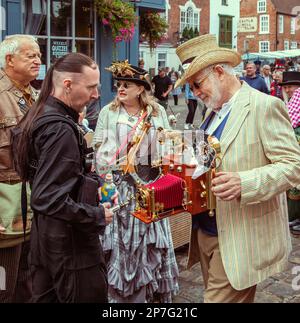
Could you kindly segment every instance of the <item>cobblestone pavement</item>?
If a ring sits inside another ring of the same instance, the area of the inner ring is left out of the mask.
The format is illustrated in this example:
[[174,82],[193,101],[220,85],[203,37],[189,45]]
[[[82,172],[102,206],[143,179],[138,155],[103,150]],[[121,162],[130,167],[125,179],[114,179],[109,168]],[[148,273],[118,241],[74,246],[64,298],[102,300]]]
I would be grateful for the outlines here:
[[[289,259],[288,267],[284,272],[274,275],[258,285],[255,301],[257,303],[300,303],[300,236],[292,236],[293,249]],[[176,256],[180,272],[180,276],[179,280],[180,288],[179,294],[173,299],[174,303],[199,303],[203,302],[203,293],[204,289],[203,280],[199,263],[195,265],[189,270],[186,270],[188,248],[188,244],[180,248],[176,249]],[[177,123],[177,129],[183,129],[187,112],[188,110],[183,97],[179,98],[179,106],[174,106],[172,97],[170,97],[169,102],[171,108],[167,110],[168,115],[172,114],[171,109],[174,113],[175,114],[180,113]],[[199,125],[200,121],[200,113],[198,108],[195,115],[194,125]],[[293,279],[298,291],[292,288]],[[295,269],[295,273],[291,272]]]
[[[300,303],[300,236],[292,236],[293,249],[290,256],[288,265],[286,270],[267,279],[258,285],[255,299],[255,303]],[[188,247],[187,245],[180,248],[176,249],[176,257],[180,273],[179,282],[180,290],[177,296],[174,297],[173,302],[176,303],[203,303],[203,298],[204,286],[200,266],[199,264],[194,265],[191,269],[186,270],[187,257],[188,251]],[[293,289],[292,284],[293,279],[298,290]],[[292,273],[293,267],[296,273]]]

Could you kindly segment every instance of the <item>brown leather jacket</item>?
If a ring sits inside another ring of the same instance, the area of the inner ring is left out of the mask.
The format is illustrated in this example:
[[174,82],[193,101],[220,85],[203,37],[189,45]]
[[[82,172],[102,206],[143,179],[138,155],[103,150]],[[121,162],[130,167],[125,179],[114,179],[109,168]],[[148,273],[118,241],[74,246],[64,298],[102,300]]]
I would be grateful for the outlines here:
[[[2,69],[0,69],[0,182],[13,183],[20,180],[20,179],[13,167],[13,163],[10,140],[11,139],[10,130],[17,125],[29,108],[23,96],[23,93],[17,88],[14,85]],[[38,93],[36,89],[30,87],[33,101],[37,100]]]

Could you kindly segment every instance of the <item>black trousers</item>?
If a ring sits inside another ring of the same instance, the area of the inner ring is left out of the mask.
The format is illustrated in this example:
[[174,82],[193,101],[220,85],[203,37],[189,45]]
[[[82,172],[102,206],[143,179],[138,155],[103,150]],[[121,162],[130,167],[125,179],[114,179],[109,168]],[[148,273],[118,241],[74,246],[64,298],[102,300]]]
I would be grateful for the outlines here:
[[178,95],[173,95],[174,103],[174,105],[178,105]]
[[96,265],[88,268],[76,270],[69,270],[65,269],[61,272],[53,277],[47,268],[40,266],[32,266],[33,292],[32,303],[108,303],[107,293],[108,295],[108,289],[106,269],[100,265]]
[[[5,271],[5,275],[3,278],[0,274],[0,279],[5,279],[5,282],[0,282],[0,303],[26,303],[30,301],[32,293],[32,288],[31,275],[28,262],[28,257],[30,246],[30,242],[26,241],[16,246],[8,248],[0,248],[0,265]],[[1,283],[5,283],[4,286]],[[1,289],[4,287],[4,290]]]
[[197,108],[198,102],[197,100],[189,99],[188,102],[188,111],[189,109],[188,114],[186,120],[186,124],[193,124],[193,122],[195,114]]

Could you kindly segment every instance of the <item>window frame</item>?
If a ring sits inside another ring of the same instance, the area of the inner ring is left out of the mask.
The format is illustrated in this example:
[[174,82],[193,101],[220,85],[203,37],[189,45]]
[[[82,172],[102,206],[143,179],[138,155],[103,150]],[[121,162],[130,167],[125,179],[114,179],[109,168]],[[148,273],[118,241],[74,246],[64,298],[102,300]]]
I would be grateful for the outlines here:
[[290,49],[298,49],[298,45],[297,41],[291,41],[290,45]]
[[[260,15],[259,18],[259,34],[269,34],[270,32],[270,16],[268,15]],[[267,31],[262,31],[262,28],[263,18],[267,18],[268,26]]]
[[[270,51],[270,41],[259,41],[259,52],[262,53]],[[266,50],[262,51],[263,44],[268,44],[268,50]]]
[[[219,15],[219,46],[231,49],[233,48],[233,18],[232,16],[224,15]],[[231,41],[230,43],[226,43],[226,41],[227,37],[226,37],[228,33],[231,33]],[[225,26],[225,30],[223,31],[221,29],[221,19],[223,19],[225,20],[224,24]],[[231,31],[228,31],[227,28],[227,21],[230,20],[231,22]],[[222,37],[221,36],[221,32],[223,32],[225,33],[225,43],[221,42]]]
[[[165,50],[157,50],[156,56],[156,60],[157,64],[156,65],[158,68],[162,66],[159,63],[159,62],[164,61],[165,63],[166,64],[162,67],[167,67],[168,65],[168,52]],[[160,53],[161,54],[164,54],[165,55],[165,59],[163,60],[159,58]]]
[[[76,5],[76,0],[72,0],[72,21],[71,36],[51,36],[51,0],[46,0],[46,35],[32,35],[37,39],[42,39],[46,40],[47,52],[46,62],[47,70],[50,68],[51,64],[51,50],[50,52],[51,42],[54,40],[62,41],[67,40],[71,41],[71,52],[76,52],[76,41],[89,41],[93,42],[94,46],[93,52],[94,60],[97,61],[97,54],[96,41],[98,34],[97,29],[97,19],[95,11],[93,9],[93,15],[94,33],[94,37],[76,37],[76,15],[75,11]],[[25,12],[25,0],[22,0],[22,6],[24,11],[22,11],[22,16]],[[93,8],[94,2],[95,1],[91,0]],[[24,24],[23,27],[24,29]]]
[[278,17],[279,33],[282,34],[284,33],[284,15],[279,15]]
[[[197,8],[195,4],[190,0],[186,2],[184,6],[179,5],[180,13],[180,21],[179,30],[181,34],[185,28],[186,27],[190,28],[192,27],[195,31],[196,27],[198,31],[200,31],[201,11],[202,10],[201,8]],[[191,9],[192,11],[192,26],[191,24],[187,25],[187,13],[188,9]],[[194,16],[197,15],[197,17]]]
[[[257,3],[257,13],[266,13],[267,11],[267,1],[265,0],[258,0]],[[261,7],[264,7],[264,9],[261,9]]]
[[296,19],[295,17],[291,17],[290,28],[290,34],[292,35],[296,34]]
[[290,48],[290,44],[289,40],[284,40],[284,50],[289,50]]

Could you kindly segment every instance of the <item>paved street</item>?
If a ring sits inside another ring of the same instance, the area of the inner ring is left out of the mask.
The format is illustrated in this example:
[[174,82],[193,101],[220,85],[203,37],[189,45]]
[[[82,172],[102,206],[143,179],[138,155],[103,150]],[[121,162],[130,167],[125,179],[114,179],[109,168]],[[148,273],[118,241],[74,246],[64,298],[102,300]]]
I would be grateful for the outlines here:
[[[288,268],[283,272],[273,276],[258,285],[255,301],[257,303],[300,303],[300,236],[292,236],[293,250],[290,256],[289,261]],[[187,257],[188,249],[188,245],[176,249],[176,256],[180,272],[180,277],[179,281],[180,285],[180,292],[174,299],[174,303],[196,303],[203,302],[203,291],[204,289],[200,266],[198,263],[189,270],[186,270]],[[184,101],[184,98],[180,98],[178,106],[174,107],[173,98],[170,96],[169,103],[174,113],[180,113],[179,119],[177,123],[177,129],[183,129],[184,124],[187,113],[187,107]],[[195,115],[194,124],[199,125],[200,114],[198,110]],[[298,292],[292,288],[292,279],[298,288]],[[298,271],[294,275],[292,272],[293,268]],[[171,112],[169,108],[168,116]],[[299,277],[297,280],[297,274]]]

